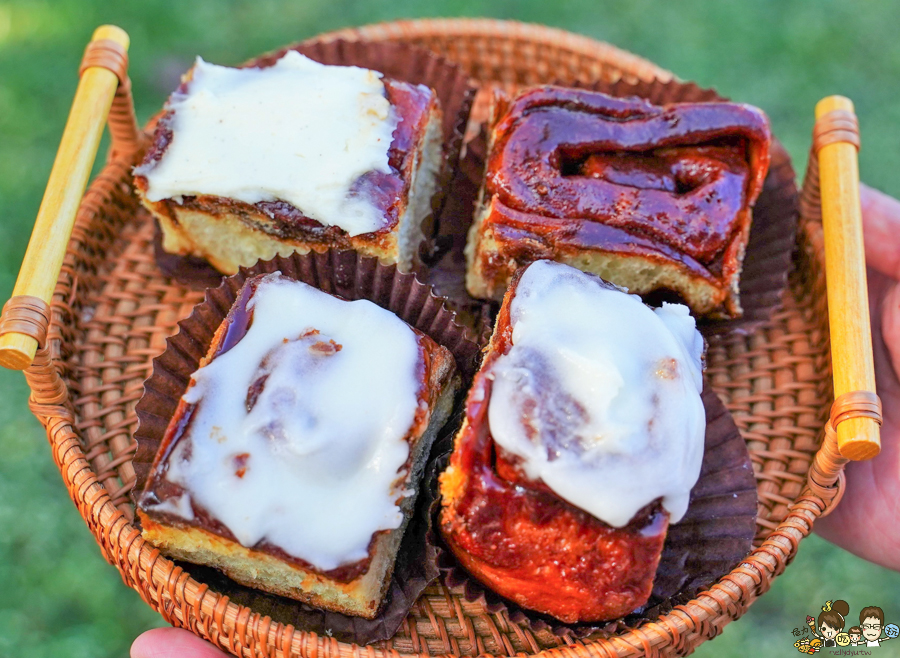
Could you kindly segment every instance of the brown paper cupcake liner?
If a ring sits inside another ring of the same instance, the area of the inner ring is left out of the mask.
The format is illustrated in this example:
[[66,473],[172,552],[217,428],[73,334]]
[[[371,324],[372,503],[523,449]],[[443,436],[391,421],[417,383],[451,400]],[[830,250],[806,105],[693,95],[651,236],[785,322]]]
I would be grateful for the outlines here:
[[[430,481],[428,516],[429,536],[438,551],[437,561],[442,581],[448,587],[461,588],[467,601],[480,603],[491,613],[506,612],[513,623],[526,623],[534,631],[548,630],[558,635],[582,638],[590,635],[607,636],[634,628],[669,612],[674,606],[685,603],[726,574],[750,552],[756,527],[757,499],[756,483],[748,449],[729,412],[716,394],[707,387],[702,394],[707,420],[704,457],[698,481],[692,490],[688,511],[680,522],[669,527],[654,582],[652,595],[645,606],[622,618],[599,623],[565,624],[552,617],[528,610],[496,594],[468,573],[459,563],[438,535],[440,504],[436,478]],[[453,446],[452,434],[435,446],[433,471],[440,474],[445,468]],[[460,424],[459,417],[447,426]]]
[[[795,175],[789,155],[774,137],[771,144],[771,161],[763,189],[756,203],[740,283],[740,298],[744,316],[731,320],[699,320],[699,328],[706,335],[731,331],[749,332],[767,320],[781,301],[792,262],[798,214],[798,194]],[[447,253],[427,272],[427,281],[459,307],[468,311],[468,322],[484,308],[495,309],[496,305],[471,297],[465,289],[464,281],[466,264],[464,252],[468,230],[472,223],[475,205],[483,180],[486,155],[486,135],[483,126],[481,131],[468,129],[475,137],[466,144],[466,151],[452,183],[450,198],[439,221],[438,242],[447,245]],[[592,84],[558,83],[564,86],[576,86],[602,92],[617,97],[637,96],[659,105],[670,103],[728,101],[714,90],[700,88],[696,84],[674,81],[631,82],[620,80],[614,83],[600,81]],[[483,101],[490,88],[480,90],[472,122],[487,121],[488,105]]]
[[[294,50],[322,64],[364,67],[381,72],[387,77],[413,84],[422,84],[435,90],[443,112],[443,161],[435,192],[431,201],[432,213],[423,220],[423,234],[432,238],[437,232],[437,220],[441,215],[458,161],[463,138],[476,90],[475,85],[460,66],[428,50],[407,44],[397,43],[334,40],[326,42],[299,43],[253,59],[241,65],[247,67],[265,67],[273,64],[288,51]],[[222,275],[201,258],[166,254],[158,243],[155,247],[158,265],[165,275],[196,290],[217,284]],[[421,258],[429,260],[434,250],[434,243],[425,244]]]
[[[206,353],[216,330],[226,316],[245,280],[257,274],[276,272],[349,300],[367,299],[393,312],[410,325],[426,334],[453,354],[465,385],[479,366],[480,350],[466,329],[456,323],[454,311],[413,275],[398,272],[395,265],[388,266],[354,251],[336,251],[296,255],[261,262],[223,280],[218,288],[207,290],[205,301],[195,306],[190,316],[178,323],[180,332],[167,340],[167,350],[153,361],[153,373],[144,385],[144,393],[136,408],[139,424],[135,434],[137,449],[133,462],[136,478],[131,497],[135,502],[142,491],[169,421],[200,360]],[[361,645],[389,638],[396,632],[420,594],[438,575],[435,548],[426,539],[428,528],[424,513],[418,510],[413,516],[404,536],[389,591],[378,617],[371,621],[320,609],[238,584],[212,568],[183,563],[178,563],[194,577],[234,601],[246,605],[278,622]],[[428,505],[426,487],[423,483],[417,506]],[[453,428],[447,427],[443,432],[452,434]]]

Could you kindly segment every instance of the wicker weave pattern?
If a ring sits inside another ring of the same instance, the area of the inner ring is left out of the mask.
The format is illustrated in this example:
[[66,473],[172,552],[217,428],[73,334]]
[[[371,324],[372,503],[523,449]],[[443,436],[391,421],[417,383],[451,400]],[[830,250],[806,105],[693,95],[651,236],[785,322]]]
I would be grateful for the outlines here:
[[[710,345],[708,373],[748,441],[757,474],[759,497],[757,549],[734,571],[696,599],[654,622],[618,637],[584,643],[522,628],[439,585],[427,590],[393,641],[361,649],[278,624],[211,592],[149,546],[131,524],[133,511],[127,496],[134,475],[130,461],[133,452],[134,408],[153,357],[160,353],[178,321],[202,298],[161,277],[152,259],[153,222],[139,207],[130,187],[129,169],[137,148],[115,148],[113,157],[92,185],[82,205],[53,302],[50,338],[27,375],[33,391],[31,408],[46,427],[52,451],[73,500],[98,541],[106,559],[119,568],[124,581],[173,624],[186,627],[239,655],[349,658],[419,654],[535,654],[565,658],[648,655],[684,655],[745,611],[783,569],[837,490],[820,486],[813,495],[806,486],[807,472],[821,439],[830,399],[827,318],[824,305],[824,279],[817,260],[822,251],[820,226],[814,221],[803,224],[796,270],[783,308],[753,336],[717,336]],[[397,23],[341,32],[322,37],[402,39],[425,45],[458,60],[483,79],[521,83],[574,78],[669,75],[649,63],[610,47],[556,30],[510,23],[456,20]],[[821,467],[836,477],[840,466],[826,456]]]
[[568,32],[543,26],[507,21],[484,19],[442,19],[444,20],[399,21],[337,31],[320,36],[320,40],[338,39],[380,41],[403,41],[431,49],[459,64],[478,80],[517,84],[538,84],[560,79],[591,81],[599,79],[613,81],[623,78],[630,81],[673,78],[672,74],[646,60],[610,45]]

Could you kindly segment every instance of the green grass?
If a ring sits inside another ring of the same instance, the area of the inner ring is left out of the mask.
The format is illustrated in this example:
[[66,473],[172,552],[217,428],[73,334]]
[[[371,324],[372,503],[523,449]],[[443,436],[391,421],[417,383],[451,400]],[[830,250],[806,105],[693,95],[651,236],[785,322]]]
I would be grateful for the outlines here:
[[[863,132],[862,179],[894,195],[900,195],[900,104],[895,99],[900,70],[900,41],[897,30],[900,8],[896,2],[787,2],[783,0],[710,2],[657,0],[548,2],[536,0],[493,2],[459,0],[419,3],[408,0],[356,3],[340,0],[229,2],[164,2],[44,1],[0,2],[0,282],[0,301],[10,293],[76,84],[78,61],[94,26],[108,21],[122,26],[132,35],[131,68],[139,117],[144,120],[158,109],[179,75],[197,54],[217,63],[235,63],[260,52],[330,29],[402,17],[480,15],[541,22],[607,40],[734,98],[761,106],[771,117],[775,134],[785,143],[802,173],[809,143],[814,102],[824,95],[842,92],[855,100]],[[28,415],[26,388],[20,375],[1,372],[0,401],[0,656],[73,657],[124,656],[134,635],[162,621],[119,578],[116,570],[105,562],[65,492],[37,423]],[[900,622],[900,576],[855,558],[814,537],[804,542],[796,561],[740,622],[727,627],[722,637],[698,650],[701,657],[741,655],[796,656],[791,632],[828,599],[845,598],[854,610],[873,603],[883,606],[891,622]],[[878,656],[900,655],[900,645],[876,649]]]

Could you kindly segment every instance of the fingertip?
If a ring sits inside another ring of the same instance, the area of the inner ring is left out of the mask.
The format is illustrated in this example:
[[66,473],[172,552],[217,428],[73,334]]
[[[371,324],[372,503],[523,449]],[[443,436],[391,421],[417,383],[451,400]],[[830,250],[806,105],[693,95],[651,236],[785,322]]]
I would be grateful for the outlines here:
[[900,201],[873,188],[860,184],[860,195],[866,259],[868,265],[893,278],[900,278],[900,238]]
[[153,629],[145,632],[136,638],[131,647],[130,658],[229,658],[226,654],[190,632],[182,629],[168,627]]
[[153,655],[150,650],[153,644],[152,635],[157,629],[152,629],[154,630],[147,631],[138,636],[131,645],[130,652],[130,658],[151,658]]
[[900,284],[895,283],[889,290],[882,301],[881,318],[881,325],[882,337],[890,355],[891,361],[895,374],[900,374]]

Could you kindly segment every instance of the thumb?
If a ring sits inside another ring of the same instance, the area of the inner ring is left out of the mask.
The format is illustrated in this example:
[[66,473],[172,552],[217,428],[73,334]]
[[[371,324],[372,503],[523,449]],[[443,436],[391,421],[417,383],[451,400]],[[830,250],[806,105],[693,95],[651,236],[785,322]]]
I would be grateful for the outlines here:
[[868,186],[860,184],[860,195],[864,235],[865,250],[867,265],[894,279],[900,279],[900,201]]
[[158,628],[147,631],[139,636],[133,643],[130,653],[131,658],[230,658],[227,654],[186,630],[174,628]]
[[881,329],[884,342],[888,350],[895,374],[900,375],[900,284],[895,283],[890,287],[881,304]]

